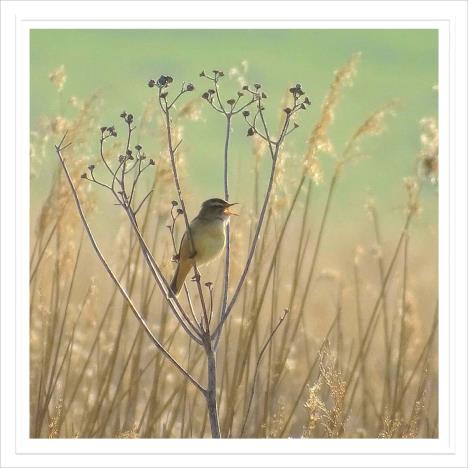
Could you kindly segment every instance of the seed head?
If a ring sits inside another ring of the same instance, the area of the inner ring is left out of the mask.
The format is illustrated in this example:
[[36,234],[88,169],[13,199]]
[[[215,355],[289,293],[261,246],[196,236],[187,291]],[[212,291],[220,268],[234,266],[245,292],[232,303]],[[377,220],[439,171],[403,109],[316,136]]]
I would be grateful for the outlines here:
[[173,78],[169,76],[161,75],[158,79],[156,83],[156,86],[161,87],[167,87],[173,80]]

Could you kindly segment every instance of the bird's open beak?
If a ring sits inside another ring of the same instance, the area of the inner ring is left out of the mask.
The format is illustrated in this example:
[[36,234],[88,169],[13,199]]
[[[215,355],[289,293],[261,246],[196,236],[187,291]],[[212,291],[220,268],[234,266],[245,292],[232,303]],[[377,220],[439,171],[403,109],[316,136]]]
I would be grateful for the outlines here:
[[233,215],[238,216],[238,213],[236,213],[230,210],[230,206],[231,207],[235,205],[238,205],[238,203],[231,203],[233,204],[228,204],[228,206],[224,209],[224,213],[229,215]]

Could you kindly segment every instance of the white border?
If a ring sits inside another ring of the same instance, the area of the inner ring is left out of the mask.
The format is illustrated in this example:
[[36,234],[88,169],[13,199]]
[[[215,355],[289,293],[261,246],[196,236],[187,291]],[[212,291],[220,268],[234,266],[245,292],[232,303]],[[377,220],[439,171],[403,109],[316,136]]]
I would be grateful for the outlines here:
[[[2,247],[1,366],[2,370],[1,419],[2,451],[1,466],[166,466],[289,466],[386,466],[468,466],[466,458],[466,153],[466,39],[466,2],[247,2],[131,2],[1,2],[2,78],[1,114],[2,120],[1,157]],[[436,440],[224,440],[215,442],[208,440],[29,440],[28,311],[29,179],[29,28],[58,28],[345,28],[439,28],[439,105],[441,161],[449,161],[440,167],[440,438]],[[110,6],[112,10],[112,22],[108,20]],[[156,17],[158,21],[138,19]],[[15,161],[16,179],[12,176]],[[16,344],[15,360],[12,355]]]

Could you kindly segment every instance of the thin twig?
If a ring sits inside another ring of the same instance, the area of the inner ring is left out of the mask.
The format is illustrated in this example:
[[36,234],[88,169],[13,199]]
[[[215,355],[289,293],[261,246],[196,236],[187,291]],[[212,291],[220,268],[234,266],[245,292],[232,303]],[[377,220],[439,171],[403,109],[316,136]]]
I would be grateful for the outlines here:
[[[220,312],[220,317],[225,316],[228,298],[230,266],[230,227],[229,223],[226,223],[225,231],[226,239],[225,257],[224,276],[222,302]],[[226,201],[229,201],[229,190],[228,167],[228,156],[231,127],[231,116],[226,114],[226,130],[224,150],[224,196]]]
[[263,356],[268,346],[271,342],[276,332],[279,328],[286,317],[289,311],[285,309],[277,324],[272,331],[270,335],[262,347],[258,356],[255,368],[251,390],[248,404],[246,413],[243,422],[240,437],[242,437],[244,433],[246,424],[249,416],[252,403],[254,395],[256,382],[258,374],[260,364]]
[[274,182],[277,160],[280,147],[285,133],[289,124],[290,114],[286,116],[285,122],[279,138],[277,144],[273,144],[268,132],[268,127],[263,116],[263,113],[260,100],[259,105],[259,112],[261,117],[265,132],[269,141],[269,146],[272,158],[272,165],[270,171],[270,176],[267,189],[257,225],[249,251],[246,263],[234,293],[229,303],[226,307],[224,315],[220,317],[220,321],[217,326],[214,333],[215,346],[218,344],[222,328],[233,308],[247,276],[256,248],[260,235]]
[[164,347],[152,333],[146,322],[121,284],[110,267],[100,250],[92,233],[83,211],[75,188],[62,155],[62,148],[57,144],[55,148],[72,192],[81,220],[96,254],[114,283],[122,295],[132,311],[134,315],[153,343],[168,359],[180,373],[184,376],[202,393],[206,395],[206,389],[199,384],[192,375],[188,373],[168,351]]
[[134,214],[136,217],[136,215],[142,207],[145,202],[150,196],[154,190],[150,190],[147,194],[142,200],[136,209],[135,211],[134,209]]
[[[190,242],[191,254],[194,258],[196,253],[186,209],[176,166],[175,155],[172,139],[171,129],[170,110],[168,106],[166,98],[161,97],[161,89],[159,89],[159,103],[165,117],[165,120],[169,153],[173,177],[178,197],[185,223],[187,235]],[[195,281],[197,285],[202,310],[205,321],[205,324],[207,328],[209,327],[208,318],[204,296],[200,280],[200,274],[197,267],[195,257],[192,261]]]

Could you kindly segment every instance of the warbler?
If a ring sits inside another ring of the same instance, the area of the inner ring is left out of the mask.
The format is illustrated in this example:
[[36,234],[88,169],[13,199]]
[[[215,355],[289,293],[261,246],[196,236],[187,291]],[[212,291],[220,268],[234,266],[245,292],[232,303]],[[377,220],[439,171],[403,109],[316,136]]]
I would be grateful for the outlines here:
[[172,280],[170,287],[173,293],[178,295],[183,285],[187,275],[195,263],[197,267],[204,265],[214,260],[223,252],[226,242],[226,225],[229,221],[231,215],[238,215],[229,209],[238,203],[231,203],[219,198],[212,198],[203,202],[200,210],[198,214],[190,223],[190,232],[192,243],[186,231],[182,237],[178,254],[178,264]]

